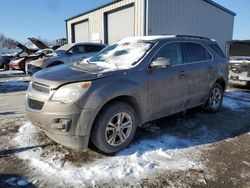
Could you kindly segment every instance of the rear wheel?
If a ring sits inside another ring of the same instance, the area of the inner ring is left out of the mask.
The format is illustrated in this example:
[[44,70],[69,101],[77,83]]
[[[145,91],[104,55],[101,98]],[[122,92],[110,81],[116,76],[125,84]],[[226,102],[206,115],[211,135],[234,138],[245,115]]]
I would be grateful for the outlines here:
[[94,145],[102,152],[106,154],[113,154],[126,147],[132,140],[135,134],[137,127],[138,122],[137,121],[137,117],[136,113],[133,108],[129,105],[123,102],[113,102],[102,110],[98,116],[95,122],[93,130],[91,136],[91,140]]
[[205,110],[209,112],[216,112],[220,110],[223,100],[223,93],[224,93],[222,88],[220,84],[219,83],[215,83],[210,92],[209,97],[205,105]]

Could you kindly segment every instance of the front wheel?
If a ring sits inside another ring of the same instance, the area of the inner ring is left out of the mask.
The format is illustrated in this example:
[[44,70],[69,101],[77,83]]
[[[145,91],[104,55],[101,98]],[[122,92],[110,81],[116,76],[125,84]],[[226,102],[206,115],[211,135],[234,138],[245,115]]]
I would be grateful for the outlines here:
[[136,113],[133,108],[129,105],[123,102],[113,102],[105,107],[100,113],[97,118],[95,122],[93,130],[91,136],[91,140],[94,145],[102,152],[106,154],[113,154],[125,148],[132,140],[135,134],[137,127],[138,122]]
[[204,107],[206,111],[211,112],[215,112],[219,111],[222,105],[223,99],[223,93],[224,93],[222,88],[220,84],[219,83],[215,83],[210,92],[209,97]]

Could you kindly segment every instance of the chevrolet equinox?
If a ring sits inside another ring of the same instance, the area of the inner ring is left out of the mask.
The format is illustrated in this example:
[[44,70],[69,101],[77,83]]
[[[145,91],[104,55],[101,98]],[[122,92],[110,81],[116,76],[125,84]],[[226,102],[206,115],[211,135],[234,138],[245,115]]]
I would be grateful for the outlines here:
[[219,110],[222,104],[224,92],[227,86],[228,78],[228,62],[223,53],[214,40],[203,37],[183,35],[132,37],[124,39],[105,48],[93,57],[82,61],[43,70],[34,75],[28,89],[25,102],[27,115],[31,122],[42,129],[50,138],[67,147],[74,148],[87,148],[91,142],[99,151],[108,154],[113,154],[129,145],[135,134],[137,127],[147,122],[173,114],[201,105],[207,112],[215,112]]

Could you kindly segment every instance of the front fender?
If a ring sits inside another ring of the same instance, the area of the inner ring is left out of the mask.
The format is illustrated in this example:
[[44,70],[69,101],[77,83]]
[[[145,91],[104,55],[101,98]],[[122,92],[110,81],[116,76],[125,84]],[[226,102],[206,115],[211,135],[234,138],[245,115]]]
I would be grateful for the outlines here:
[[118,79],[120,80],[114,80],[111,82],[105,82],[110,84],[104,84],[103,79],[101,82],[102,85],[97,84],[93,86],[94,91],[90,92],[90,93],[86,98],[81,101],[79,105],[83,108],[83,111],[80,116],[79,121],[76,127],[76,135],[80,135],[89,136],[91,131],[92,126],[96,117],[105,104],[114,99],[121,96],[126,96],[131,97],[136,100],[137,104],[141,110],[142,102],[140,101],[145,100],[142,95],[143,87],[141,83],[140,85],[135,82],[128,80],[122,79]]

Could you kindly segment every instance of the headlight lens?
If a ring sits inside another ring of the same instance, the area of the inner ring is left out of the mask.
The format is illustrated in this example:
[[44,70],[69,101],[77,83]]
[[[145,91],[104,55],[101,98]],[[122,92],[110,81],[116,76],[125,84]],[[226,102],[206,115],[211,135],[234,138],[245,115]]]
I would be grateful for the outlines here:
[[78,82],[80,83],[76,83],[65,85],[59,88],[54,94],[52,98],[52,101],[58,101],[62,102],[66,104],[71,103],[75,101],[81,97],[91,86],[91,82]]

